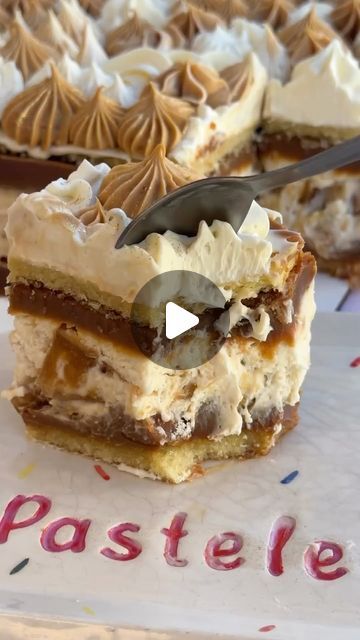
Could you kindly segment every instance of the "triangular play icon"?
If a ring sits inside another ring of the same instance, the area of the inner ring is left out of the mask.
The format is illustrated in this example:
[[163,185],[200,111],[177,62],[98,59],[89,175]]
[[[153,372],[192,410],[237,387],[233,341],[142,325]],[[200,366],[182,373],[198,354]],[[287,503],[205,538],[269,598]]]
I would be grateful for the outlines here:
[[191,329],[199,323],[199,318],[195,315],[178,305],[172,302],[168,302],[166,305],[165,326],[165,330],[167,339],[173,339]]

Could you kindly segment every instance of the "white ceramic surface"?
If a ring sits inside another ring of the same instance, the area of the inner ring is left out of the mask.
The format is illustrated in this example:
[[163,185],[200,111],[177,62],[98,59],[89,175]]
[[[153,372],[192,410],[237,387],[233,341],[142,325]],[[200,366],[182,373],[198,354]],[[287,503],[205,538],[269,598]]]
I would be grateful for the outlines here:
[[[226,464],[191,483],[173,487],[133,477],[110,467],[105,467],[111,477],[107,483],[95,471],[91,460],[53,450],[26,440],[21,421],[6,401],[0,401],[0,516],[9,500],[17,494],[45,494],[54,504],[48,516],[31,527],[11,532],[8,541],[0,547],[0,640],[32,640],[74,638],[81,640],[161,640],[188,637],[228,637],[244,640],[267,638],[278,640],[358,640],[360,636],[360,510],[359,501],[360,479],[360,368],[350,368],[349,362],[360,355],[360,316],[344,314],[318,314],[314,324],[313,365],[305,386],[299,427],[285,438],[267,458],[241,463]],[[42,527],[63,515],[91,519],[86,548],[82,553],[48,553],[38,543]],[[344,556],[339,564],[350,569],[347,575],[332,582],[317,581],[307,575],[303,567],[303,553],[308,544],[320,539],[335,541],[343,547]],[[244,537],[244,546],[240,553],[246,563],[232,571],[215,571],[205,564],[203,554],[206,542],[214,535],[225,531],[235,531]],[[98,550],[106,545],[118,548],[106,538],[107,529],[115,523],[133,521],[141,526],[139,533],[130,535],[142,542],[143,554],[130,562],[117,562],[101,556]],[[297,527],[283,554],[285,572],[279,577],[273,577],[265,570],[265,550],[271,524],[281,515],[292,515],[297,521]],[[185,527],[190,534],[179,542],[179,556],[189,560],[188,566],[180,568],[168,566],[163,556],[165,538],[159,531],[168,526],[174,514],[181,511],[188,513]],[[11,380],[12,357],[4,330],[0,335],[0,385],[3,389]],[[26,556],[30,563],[19,573],[10,577],[9,571]],[[301,472],[291,484],[283,485],[279,481],[295,468]],[[258,631],[264,625],[276,625],[270,632]],[[32,510],[25,507],[20,516],[25,518]],[[129,631],[115,631],[114,627],[127,627]]]

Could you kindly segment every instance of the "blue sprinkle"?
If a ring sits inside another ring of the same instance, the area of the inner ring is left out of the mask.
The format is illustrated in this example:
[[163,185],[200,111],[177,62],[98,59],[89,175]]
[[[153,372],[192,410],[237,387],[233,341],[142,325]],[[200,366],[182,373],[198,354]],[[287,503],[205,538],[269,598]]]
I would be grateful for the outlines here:
[[295,470],[283,478],[280,482],[285,485],[289,484],[298,476],[299,472],[298,470]]

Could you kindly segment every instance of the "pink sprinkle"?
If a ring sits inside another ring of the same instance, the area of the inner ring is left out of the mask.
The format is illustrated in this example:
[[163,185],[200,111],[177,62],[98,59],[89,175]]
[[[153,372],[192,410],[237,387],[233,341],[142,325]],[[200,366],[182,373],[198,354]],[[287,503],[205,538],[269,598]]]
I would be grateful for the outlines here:
[[360,356],[356,358],[350,363],[350,367],[356,368],[354,367],[360,367]]
[[276,627],[276,625],[266,625],[268,626],[264,626],[258,629],[259,632],[268,632],[273,631]]
[[107,473],[101,466],[102,465],[94,465],[94,468],[95,470],[103,479],[107,481],[110,480],[110,476]]

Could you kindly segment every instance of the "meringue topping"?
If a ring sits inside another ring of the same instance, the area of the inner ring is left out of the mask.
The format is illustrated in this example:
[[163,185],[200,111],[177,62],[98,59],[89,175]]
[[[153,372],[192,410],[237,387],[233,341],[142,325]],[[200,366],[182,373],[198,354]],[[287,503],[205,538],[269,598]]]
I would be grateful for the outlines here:
[[105,223],[107,220],[106,213],[101,203],[97,197],[95,203],[84,209],[76,216],[85,226],[92,226],[92,225]]
[[247,17],[249,14],[249,9],[245,1],[246,0],[192,0],[192,4],[206,11],[210,11],[216,14],[229,24],[231,23],[233,19]]
[[0,31],[6,29],[11,21],[11,18],[7,12],[0,6]]
[[133,158],[142,158],[152,152],[159,142],[164,145],[167,153],[179,142],[190,117],[193,112],[193,107],[186,101],[165,95],[159,91],[154,83],[150,82],[143,91],[137,103],[126,112],[119,129],[118,136],[119,147],[124,150]]
[[170,96],[182,98],[195,105],[206,103],[213,108],[226,104],[229,100],[229,89],[225,80],[220,77],[218,73],[214,70],[202,65],[187,61],[183,63],[179,62],[165,72],[156,80],[162,92]]
[[92,98],[81,107],[72,117],[69,128],[69,142],[75,145],[87,149],[108,149],[115,148],[118,129],[124,114],[124,111],[116,102],[105,95],[103,87],[99,87],[95,92]]
[[70,120],[75,111],[83,105],[83,99],[79,90],[67,82],[52,63],[51,77],[45,79],[39,84],[31,86],[13,98],[4,110],[2,121],[2,127],[6,135],[14,139],[20,144],[27,144],[31,146],[40,146],[44,149],[48,149],[52,145],[60,145],[68,143],[68,132]]
[[49,10],[44,20],[40,24],[34,33],[36,37],[47,45],[52,47],[62,55],[67,53],[74,58],[77,54],[78,48],[76,44],[64,30],[60,22],[55,14],[52,10]]
[[251,13],[251,18],[260,21],[265,21],[275,29],[284,26],[288,19],[290,13],[294,8],[293,0],[256,0]]
[[0,56],[14,61],[17,67],[21,70],[25,80],[36,71],[42,67],[47,60],[54,56],[54,51],[35,37],[30,32],[17,15],[10,25],[8,33],[9,37],[6,43],[0,49]]
[[318,17],[315,5],[306,16],[297,22],[289,24],[279,31],[279,37],[288,49],[293,62],[296,63],[305,58],[315,54],[327,46],[337,35],[327,23]]
[[54,3],[54,0],[2,0],[2,6],[13,14],[16,10],[20,11],[27,24],[29,24],[32,28],[36,28],[45,17],[47,10],[51,8]]
[[203,10],[190,5],[189,5],[188,10],[177,14],[169,21],[166,28],[174,29],[174,27],[182,33],[188,42],[191,42],[196,35],[205,31],[212,31],[219,25],[223,25],[224,23],[220,17],[212,13],[208,13]]
[[113,167],[103,181],[98,196],[100,201],[106,209],[122,208],[129,217],[134,218],[166,194],[190,182],[202,177],[187,169],[179,166],[167,158],[165,146],[158,143],[147,158],[140,162],[123,164]]
[[240,100],[243,96],[251,87],[254,83],[254,68],[251,58],[252,54],[248,54],[242,62],[231,65],[222,70],[220,75],[226,82],[230,91],[230,98],[232,102]]
[[58,17],[61,24],[66,33],[75,41],[78,46],[81,46],[81,43],[83,31],[89,19],[76,0],[59,0],[59,6]]
[[360,30],[360,0],[338,0],[331,14],[331,19],[333,24],[343,37],[351,41],[355,40]]
[[81,65],[86,66],[94,62],[98,64],[102,64],[107,61],[108,58],[102,46],[96,36],[90,23],[87,23],[84,28],[80,39],[79,50],[77,58],[77,62]]
[[171,35],[163,31],[159,31],[148,22],[140,18],[135,11],[129,20],[112,31],[107,35],[106,44],[106,49],[109,55],[113,56],[119,53],[142,46],[159,47],[157,46],[170,47],[172,43]]

